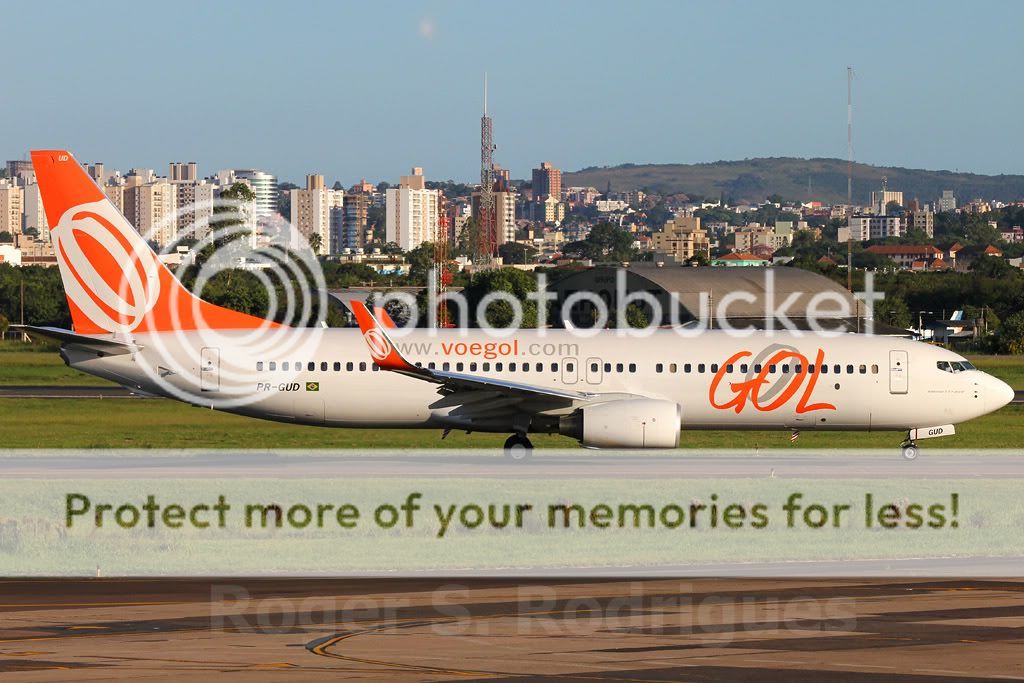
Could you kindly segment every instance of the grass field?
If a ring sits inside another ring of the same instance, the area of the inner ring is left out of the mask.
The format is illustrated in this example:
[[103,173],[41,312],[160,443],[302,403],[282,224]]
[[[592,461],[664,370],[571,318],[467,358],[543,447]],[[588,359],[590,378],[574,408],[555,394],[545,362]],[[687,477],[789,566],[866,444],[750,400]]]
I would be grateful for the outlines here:
[[[165,400],[99,399],[0,399],[0,443],[5,448],[390,448],[500,448],[506,435],[453,433],[442,442],[439,430],[378,430],[332,429],[281,424],[220,413]],[[722,432],[696,431],[684,432],[680,445],[695,448],[895,448],[902,436],[894,433],[804,433],[795,444],[789,444],[789,432]],[[0,346],[0,384],[30,384],[101,385],[110,383],[66,367],[55,352],[45,353],[7,344]],[[1011,405],[996,413],[959,426],[957,436],[920,442],[923,448],[983,448],[1014,447],[1024,442],[1024,405]],[[1015,389],[1024,389],[1024,357],[980,356],[971,358],[978,367],[1010,383]],[[573,448],[577,442],[565,437],[537,435],[531,437],[537,448]]]

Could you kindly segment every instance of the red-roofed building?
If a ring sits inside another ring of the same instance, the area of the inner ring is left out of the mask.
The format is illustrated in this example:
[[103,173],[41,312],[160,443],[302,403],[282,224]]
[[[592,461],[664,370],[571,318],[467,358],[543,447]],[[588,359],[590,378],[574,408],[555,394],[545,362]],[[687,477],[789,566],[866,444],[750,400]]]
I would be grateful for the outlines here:
[[715,266],[737,267],[738,266],[767,266],[768,260],[754,254],[738,252],[733,252],[711,260],[710,265]]
[[931,245],[872,245],[866,249],[867,252],[887,257],[894,261],[902,268],[909,268],[915,270],[923,270],[931,265],[934,260],[942,258],[944,252]]

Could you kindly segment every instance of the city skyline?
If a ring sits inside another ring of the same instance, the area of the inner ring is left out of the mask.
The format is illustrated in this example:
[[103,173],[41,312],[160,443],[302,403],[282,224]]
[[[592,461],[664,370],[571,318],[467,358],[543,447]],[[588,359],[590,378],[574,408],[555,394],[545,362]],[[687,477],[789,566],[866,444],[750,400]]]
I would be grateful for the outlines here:
[[[854,143],[856,160],[871,164],[995,174],[1021,172],[1012,144],[1024,131],[1016,113],[1020,97],[1011,87],[1022,50],[1012,33],[1024,7],[997,3],[974,5],[975,22],[963,22],[963,7],[949,2],[858,5],[858,14],[849,17],[842,7],[800,3],[771,6],[745,2],[705,5],[653,2],[625,8],[606,3],[564,2],[550,5],[528,3],[502,15],[503,29],[467,3],[401,4],[387,13],[374,7],[312,4],[300,15],[274,11],[268,5],[242,16],[231,7],[184,3],[172,14],[141,6],[124,6],[115,23],[83,6],[59,4],[62,22],[52,22],[52,9],[20,5],[9,14],[20,27],[4,42],[10,54],[24,56],[0,77],[9,104],[3,157],[22,158],[29,148],[68,147],[81,158],[124,170],[132,166],[160,169],[174,159],[196,160],[204,176],[221,168],[260,168],[297,184],[309,172],[349,185],[363,178],[393,182],[411,166],[422,166],[432,178],[471,182],[478,174],[478,132],[484,73],[488,74],[498,162],[520,179],[544,159],[568,173],[585,167],[634,163],[693,163],[772,156],[845,158],[846,65],[854,65]],[[784,27],[767,35],[765,25]]]

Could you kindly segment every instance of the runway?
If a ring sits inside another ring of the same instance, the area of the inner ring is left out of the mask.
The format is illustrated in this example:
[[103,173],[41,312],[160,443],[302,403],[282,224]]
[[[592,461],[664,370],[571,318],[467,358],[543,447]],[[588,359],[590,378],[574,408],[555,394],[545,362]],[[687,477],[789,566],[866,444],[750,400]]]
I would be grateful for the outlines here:
[[1024,640],[1024,581],[994,580],[795,579],[759,580],[710,579],[513,581],[457,578],[441,580],[200,579],[192,580],[21,580],[0,582],[0,670],[9,681],[98,680],[121,676],[154,680],[239,672],[258,679],[277,680],[284,676],[375,681],[526,681],[549,675],[565,681],[821,681],[920,681],[1002,680],[1024,677],[1020,653]]

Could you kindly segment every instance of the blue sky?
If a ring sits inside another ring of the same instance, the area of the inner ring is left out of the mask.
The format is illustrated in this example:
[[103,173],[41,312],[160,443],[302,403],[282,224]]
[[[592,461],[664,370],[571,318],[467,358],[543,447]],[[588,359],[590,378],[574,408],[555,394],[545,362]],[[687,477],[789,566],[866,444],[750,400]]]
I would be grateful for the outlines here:
[[168,160],[196,160],[203,175],[225,167],[259,167],[296,182],[313,170],[349,185],[361,178],[395,181],[413,165],[423,166],[429,179],[478,177],[478,137],[483,73],[488,72],[498,160],[520,178],[545,159],[568,171],[591,165],[716,161],[765,156],[846,156],[846,65],[855,66],[855,155],[863,162],[990,173],[1024,173],[1019,151],[1024,125],[1020,76],[1024,46],[1019,38],[1024,2],[610,2],[577,0],[505,3],[451,2],[180,2],[169,3],[19,3],[6,7],[0,144],[2,158],[20,158],[32,147],[69,147],[81,160],[165,170]]

